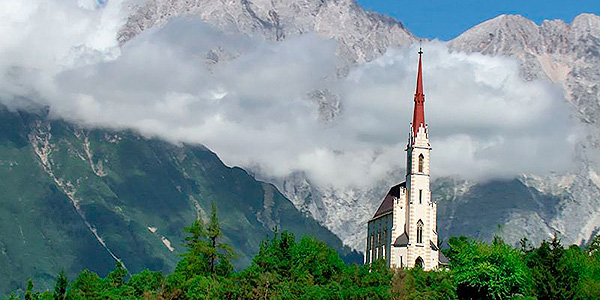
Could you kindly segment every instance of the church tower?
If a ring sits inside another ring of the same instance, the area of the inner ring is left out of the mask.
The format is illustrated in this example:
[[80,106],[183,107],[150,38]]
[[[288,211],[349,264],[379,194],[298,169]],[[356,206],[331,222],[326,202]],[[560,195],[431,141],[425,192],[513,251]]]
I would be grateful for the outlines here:
[[423,91],[422,68],[422,53],[420,49],[419,56],[416,92],[414,96],[414,111],[406,150],[407,154],[406,180],[392,187],[386,196],[373,217],[368,223],[368,231],[364,263],[371,263],[377,259],[383,258],[389,267],[412,267],[417,265],[427,270],[435,269],[439,264],[440,252],[437,246],[437,205],[432,201],[430,187],[430,157],[431,147],[429,141],[428,128],[425,122],[424,105],[425,99]]

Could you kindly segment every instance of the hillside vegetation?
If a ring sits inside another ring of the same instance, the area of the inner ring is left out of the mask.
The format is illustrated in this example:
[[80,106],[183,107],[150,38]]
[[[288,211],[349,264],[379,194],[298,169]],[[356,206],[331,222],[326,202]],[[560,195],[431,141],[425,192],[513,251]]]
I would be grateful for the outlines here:
[[51,288],[55,277],[62,268],[71,279],[86,268],[104,277],[113,269],[118,258],[129,271],[136,273],[146,269],[168,273],[173,271],[183,251],[182,243],[184,235],[181,229],[200,216],[207,216],[211,203],[215,203],[221,213],[224,240],[236,250],[238,257],[234,262],[237,269],[247,268],[265,236],[270,235],[273,226],[299,235],[312,234],[342,253],[347,261],[360,261],[361,257],[343,246],[341,240],[314,220],[300,212],[272,185],[259,181],[242,169],[225,165],[214,153],[199,145],[178,145],[142,136],[132,131],[91,130],[66,122],[49,119],[45,112],[33,113],[11,111],[0,105],[0,208],[0,297],[5,297],[31,277],[39,288]]
[[[426,272],[418,268],[390,270],[381,259],[370,266],[346,265],[336,251],[312,237],[303,237],[298,241],[289,231],[277,232],[262,242],[249,267],[239,272],[233,272],[231,261],[236,257],[230,246],[223,242],[223,234],[214,207],[207,223],[199,219],[186,229],[185,251],[172,274],[145,270],[131,276],[121,263],[104,278],[86,270],[69,282],[63,271],[59,274],[53,291],[35,292],[34,283],[29,279],[22,299],[29,300],[48,299],[263,299],[499,299],[600,299],[600,236],[584,249],[577,246],[563,247],[557,238],[532,249],[524,239],[520,250],[505,244],[499,237],[488,243],[463,237],[450,239],[445,253],[450,260],[449,268]],[[9,300],[21,299],[13,293]]]

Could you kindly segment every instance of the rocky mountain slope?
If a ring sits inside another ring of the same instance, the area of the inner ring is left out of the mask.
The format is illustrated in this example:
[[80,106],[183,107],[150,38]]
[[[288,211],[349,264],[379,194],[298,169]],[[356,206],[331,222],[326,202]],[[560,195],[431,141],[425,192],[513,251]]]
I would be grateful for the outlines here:
[[391,18],[376,13],[364,11],[354,0],[301,0],[297,1],[275,0],[191,0],[153,0],[138,6],[130,7],[131,13],[118,38],[120,42],[124,43],[147,28],[163,24],[174,17],[183,16],[198,17],[202,20],[223,30],[259,36],[272,40],[282,40],[289,37],[315,32],[326,38],[332,38],[338,40],[338,55],[342,60],[342,64],[353,62],[361,63],[372,60],[385,52],[389,46],[408,45],[417,40],[402,24]]
[[[533,175],[525,175],[519,180],[527,186],[548,195],[557,196],[559,200],[554,206],[557,213],[545,216],[541,210],[530,210],[526,212],[515,212],[515,216],[510,218],[507,227],[514,225],[509,231],[514,232],[523,227],[529,229],[538,228],[549,233],[560,232],[567,243],[582,243],[600,230],[600,182],[598,177],[600,141],[600,44],[600,17],[592,14],[581,14],[575,18],[570,25],[560,20],[545,21],[539,26],[524,17],[515,15],[503,15],[476,26],[448,43],[449,47],[457,51],[482,53],[488,55],[504,55],[518,58],[521,63],[522,76],[529,80],[548,78],[563,87],[565,97],[578,111],[574,117],[578,119],[584,136],[578,145],[574,162],[576,171],[571,174],[557,174],[543,178]],[[527,220],[529,224],[523,224],[519,219]]]
[[216,203],[226,241],[233,246],[238,256],[234,263],[238,266],[246,266],[259,248],[260,242],[271,233],[273,228],[287,229],[299,235],[308,234],[313,235],[335,247],[350,261],[360,262],[361,257],[343,246],[339,238],[311,218],[305,216],[271,184],[257,181],[244,170],[225,166],[214,153],[201,146],[177,145],[146,138],[128,131],[88,130],[65,122],[46,119],[44,111],[36,114],[10,111],[0,106],[0,244],[0,297],[18,288],[23,288],[27,278],[33,278],[39,288],[50,288],[54,283],[54,276],[64,268],[71,278],[85,268],[105,275],[120,260],[132,273],[146,269],[172,271],[182,252],[184,230],[198,215],[205,218],[212,204]]
[[[439,223],[442,236],[465,234],[489,238],[494,234],[501,234],[513,244],[525,235],[535,242],[559,232],[567,243],[580,243],[585,241],[600,228],[599,205],[600,188],[597,167],[600,130],[596,124],[599,119],[600,49],[599,45],[600,29],[597,15],[581,14],[570,25],[559,20],[542,22],[539,26],[523,17],[503,15],[474,27],[446,44],[456,51],[516,57],[521,61],[521,75],[528,80],[548,78],[563,87],[566,97],[576,108],[586,137],[578,147],[575,159],[577,173],[569,174],[554,174],[550,176],[523,175],[515,180],[472,183],[460,179],[442,178],[433,182],[434,196],[439,202]],[[272,40],[281,40],[287,37],[313,32],[338,41],[339,75],[343,77],[350,66],[370,61],[383,53],[390,47],[404,47],[418,40],[397,21],[381,15],[365,11],[352,0],[254,1],[200,1],[155,0],[131,8],[131,14],[118,39],[124,43],[145,29],[163,24],[173,17],[182,16],[197,17],[223,30],[239,32]],[[365,224],[391,184],[402,179],[399,169],[386,180],[368,189],[319,186],[299,172],[283,178],[272,178],[265,174],[265,178],[276,185],[297,207],[333,231],[347,244],[362,250]],[[325,90],[316,94],[326,119],[335,118],[340,109],[339,98]],[[216,62],[236,56],[225,49],[216,49],[210,56]],[[480,218],[481,209],[494,211],[494,217]]]

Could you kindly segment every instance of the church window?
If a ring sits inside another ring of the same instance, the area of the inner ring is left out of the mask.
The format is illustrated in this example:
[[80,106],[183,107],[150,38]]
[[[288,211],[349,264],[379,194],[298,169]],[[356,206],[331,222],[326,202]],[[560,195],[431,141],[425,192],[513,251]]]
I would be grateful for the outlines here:
[[372,234],[371,245],[371,249],[374,249],[375,247],[375,236],[376,235]]
[[421,190],[419,190],[419,204],[422,204],[422,197],[423,191]]
[[418,166],[418,172],[422,173],[423,171],[424,162],[424,158],[423,154],[421,154],[419,155]]
[[400,266],[402,269],[403,265],[403,258],[404,257],[400,256]]
[[417,243],[423,243],[422,239],[423,237],[423,223],[420,219],[417,223]]
[[423,268],[424,264],[424,262],[422,258],[420,257],[418,257],[415,262],[415,267],[419,268]]

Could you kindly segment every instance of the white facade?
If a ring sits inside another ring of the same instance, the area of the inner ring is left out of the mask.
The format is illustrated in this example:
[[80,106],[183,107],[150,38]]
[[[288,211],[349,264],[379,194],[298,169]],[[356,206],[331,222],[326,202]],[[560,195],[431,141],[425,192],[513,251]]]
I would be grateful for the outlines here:
[[427,127],[421,126],[418,131],[417,136],[410,142],[406,150],[408,163],[406,181],[392,187],[373,218],[368,223],[368,234],[364,262],[370,263],[377,259],[384,258],[388,266],[395,268],[404,267],[410,268],[420,263],[425,270],[435,269],[439,264],[439,255],[436,217],[437,213],[437,205],[431,199],[429,166],[431,149],[428,139]]

